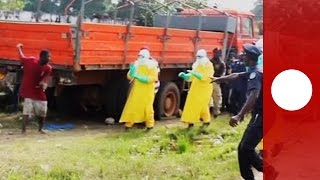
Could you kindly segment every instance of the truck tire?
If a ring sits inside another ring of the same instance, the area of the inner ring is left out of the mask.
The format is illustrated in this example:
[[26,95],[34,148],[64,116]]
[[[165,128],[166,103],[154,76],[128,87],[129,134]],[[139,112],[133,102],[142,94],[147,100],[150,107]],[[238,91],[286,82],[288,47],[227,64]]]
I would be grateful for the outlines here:
[[179,90],[176,84],[172,82],[161,82],[160,88],[156,96],[154,104],[155,114],[155,118],[156,120],[160,120],[164,117],[171,117],[177,115],[178,111],[179,111],[180,101],[180,95]]

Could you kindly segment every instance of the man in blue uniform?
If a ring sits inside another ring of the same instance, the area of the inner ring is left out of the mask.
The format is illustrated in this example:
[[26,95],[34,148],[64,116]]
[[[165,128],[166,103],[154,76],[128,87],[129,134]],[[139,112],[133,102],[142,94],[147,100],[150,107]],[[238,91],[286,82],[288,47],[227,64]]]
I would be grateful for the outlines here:
[[[262,72],[257,69],[257,64],[258,58],[261,54],[261,51],[255,46],[251,44],[245,44],[244,47],[245,54],[244,58],[244,62],[249,69],[249,72],[238,73],[234,73],[228,76],[223,77],[214,79],[216,83],[224,82],[241,78],[245,78],[248,80],[247,87],[247,99],[244,105],[238,114],[232,117],[231,118],[229,124],[233,127],[237,126],[239,123],[243,121],[245,114],[252,110],[252,117],[244,133],[241,141],[238,148],[238,158],[241,176],[246,180],[254,180],[254,175],[251,168],[253,167],[262,173],[263,169],[263,162],[262,158],[258,155],[255,149],[263,137],[263,90],[262,86],[263,82],[263,76]],[[275,179],[278,174],[277,173],[272,166],[265,164],[265,169],[268,173],[268,179]]]
[[[222,104],[221,111],[226,112],[231,112],[231,106],[229,98],[231,90],[231,84],[229,83],[221,83],[220,86],[221,86],[222,96]],[[230,53],[228,58],[225,63],[226,65],[226,70],[225,75],[230,75],[232,73],[232,69],[231,67],[232,63],[235,58],[236,54],[233,49]]]
[[[231,84],[230,97],[230,113],[234,114],[232,115],[237,115],[240,111],[246,100],[247,80],[246,78],[242,78],[237,81],[233,81]],[[238,73],[245,72],[246,70],[246,66],[244,62],[244,55],[240,55],[239,59],[235,59],[234,57],[232,64],[231,65],[231,72],[234,73]]]

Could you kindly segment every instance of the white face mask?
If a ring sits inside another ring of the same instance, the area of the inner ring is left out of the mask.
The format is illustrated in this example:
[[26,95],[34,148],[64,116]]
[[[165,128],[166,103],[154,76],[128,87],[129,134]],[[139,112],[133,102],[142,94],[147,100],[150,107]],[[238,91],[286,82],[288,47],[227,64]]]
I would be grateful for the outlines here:
[[205,57],[197,57],[196,60],[199,64],[205,64],[207,62],[207,58]]
[[150,58],[150,52],[148,50],[144,49],[140,51],[138,57],[138,61],[141,63],[146,63]]
[[148,59],[148,58],[143,57],[145,56],[138,56],[138,61],[141,63],[146,63]]
[[201,64],[205,64],[207,61],[207,54],[205,50],[203,49],[201,49],[197,51],[196,60],[197,63]]

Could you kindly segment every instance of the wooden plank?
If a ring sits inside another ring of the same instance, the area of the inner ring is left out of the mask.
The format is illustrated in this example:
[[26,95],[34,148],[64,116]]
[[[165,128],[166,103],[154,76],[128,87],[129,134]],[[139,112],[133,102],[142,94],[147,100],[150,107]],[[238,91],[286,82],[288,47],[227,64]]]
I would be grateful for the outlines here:
[[52,55],[52,63],[56,64],[65,65],[73,65],[73,49],[71,41],[72,40],[61,37],[63,32],[65,34],[70,32],[70,24],[54,24],[40,23],[6,22],[0,22],[0,59],[6,59],[17,60],[19,59],[16,47],[18,43],[24,43],[24,53],[28,56],[34,56],[38,57],[40,51],[45,48],[51,51]]
[[16,22],[6,22],[0,21],[0,30],[20,31],[22,30],[25,32],[45,32],[43,31],[50,32],[55,32],[53,33],[60,32],[69,32],[71,28],[71,25],[69,24],[57,24],[51,23],[53,24],[43,23],[34,23]]
[[36,39],[26,39],[8,38],[2,38],[4,37],[0,38],[0,47],[17,47],[15,46],[19,43],[21,43],[26,47],[31,47],[35,49],[43,49],[45,48],[51,50],[67,50],[71,53],[72,49],[71,43],[65,40],[63,41],[49,41],[41,39],[42,40]]
[[68,32],[47,32],[43,31],[39,32],[35,32],[31,31],[27,32],[22,30],[1,30],[1,32],[0,33],[2,37],[9,37],[15,39],[33,39],[36,37],[38,37],[42,39],[43,40],[65,40],[65,34],[66,36]]

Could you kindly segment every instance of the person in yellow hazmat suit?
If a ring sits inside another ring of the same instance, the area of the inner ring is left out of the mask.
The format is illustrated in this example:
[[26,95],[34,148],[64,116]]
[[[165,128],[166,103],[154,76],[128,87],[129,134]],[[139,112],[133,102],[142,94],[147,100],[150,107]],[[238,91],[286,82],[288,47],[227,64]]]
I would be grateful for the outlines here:
[[158,63],[154,60],[152,60],[149,50],[144,49],[139,51],[138,59],[134,63],[130,65],[130,69],[127,75],[128,79],[133,83],[126,103],[120,119],[120,123],[125,123],[126,130],[130,128],[136,123],[141,123],[145,122],[147,128],[152,129],[155,123],[154,116],[153,104],[155,96],[155,82],[158,81]]
[[182,122],[187,123],[189,128],[193,127],[195,123],[201,122],[200,119],[204,122],[203,126],[208,126],[210,123],[211,117],[210,115],[209,104],[213,90],[213,87],[211,83],[211,78],[213,77],[214,71],[213,66],[208,57],[207,56],[207,52],[203,49],[197,50],[196,59],[192,67],[192,70],[187,70],[188,74],[183,72],[179,73],[179,77],[183,78],[186,81],[191,81],[191,85],[182,114],[181,119]]

